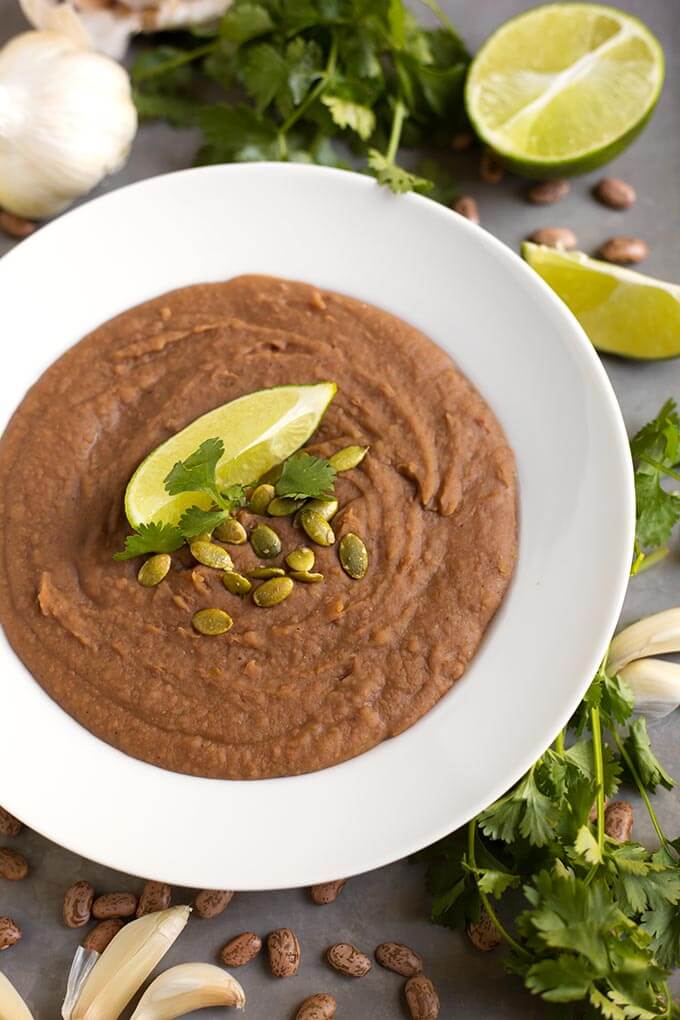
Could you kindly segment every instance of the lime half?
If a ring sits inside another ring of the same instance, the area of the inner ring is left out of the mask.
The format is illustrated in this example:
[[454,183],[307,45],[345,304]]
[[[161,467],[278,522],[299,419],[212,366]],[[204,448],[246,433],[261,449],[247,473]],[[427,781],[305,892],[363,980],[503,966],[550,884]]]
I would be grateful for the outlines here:
[[135,528],[152,520],[176,523],[187,506],[196,505],[206,509],[211,505],[209,495],[198,493],[184,493],[174,497],[167,494],[164,481],[174,464],[187,458],[207,439],[220,438],[224,442],[225,452],[217,467],[217,480],[223,490],[235,483],[247,484],[255,481],[274,466],[288,457],[307,441],[316,429],[337,389],[331,381],[316,384],[283,386],[254,392],[223,405],[197,419],[153,451],[139,466],[128,484],[125,496],[125,510],[128,521]]
[[511,168],[529,177],[547,177],[585,172],[611,159],[635,137],[652,113],[664,81],[664,55],[658,40],[639,20],[616,9],[589,3],[558,3],[532,9],[502,25],[482,47],[471,66],[466,85],[466,110],[478,134]]
[[680,286],[652,278],[628,269],[590,258],[581,252],[569,252],[525,242],[522,248],[522,255],[568,306],[582,325],[597,350],[633,359],[654,360],[680,356]]

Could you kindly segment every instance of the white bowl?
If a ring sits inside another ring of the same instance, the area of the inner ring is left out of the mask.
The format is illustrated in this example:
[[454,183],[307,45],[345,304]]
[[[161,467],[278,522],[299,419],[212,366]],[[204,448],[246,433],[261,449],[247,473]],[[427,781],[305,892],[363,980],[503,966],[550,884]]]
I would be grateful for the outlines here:
[[507,432],[519,465],[521,516],[520,554],[512,588],[468,671],[436,707],[405,733],[344,764],[306,776],[253,782],[216,781],[173,774],[126,756],[89,734],[50,699],[0,638],[3,757],[0,803],[56,842],[117,869],[188,886],[253,890],[304,885],[366,871],[415,851],[466,822],[515,782],[566,723],[596,669],[617,621],[626,586],[634,531],[634,499],[627,439],[616,400],[597,356],[574,318],[531,269],[487,232],[424,197],[393,195],[367,177],[329,169],[283,164],[243,164],[188,170],[126,187],[77,209],[43,229],[0,261],[0,286],[4,368],[0,381],[0,424],[3,428],[27,387],[69,346],[112,315],[172,288],[256,271],[311,282],[366,300],[408,320],[446,349],[488,400]]

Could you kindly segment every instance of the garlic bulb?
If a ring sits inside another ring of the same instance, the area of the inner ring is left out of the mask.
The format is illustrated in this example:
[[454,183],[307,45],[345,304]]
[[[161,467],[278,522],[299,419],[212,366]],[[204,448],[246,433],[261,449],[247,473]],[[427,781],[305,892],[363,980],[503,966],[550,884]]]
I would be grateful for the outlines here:
[[113,61],[84,47],[81,27],[76,20],[69,25],[67,20],[62,24],[63,31],[31,31],[15,37],[0,52],[0,206],[20,216],[33,219],[54,215],[94,187],[108,174],[118,169],[125,160],[136,131],[137,118],[127,73]]
[[37,28],[53,27],[55,15],[59,19],[65,10],[77,17],[86,31],[91,45],[100,52],[117,59],[123,58],[131,37],[136,33],[175,29],[190,25],[206,23],[221,16],[230,5],[231,0],[124,0],[70,0],[66,3],[55,0],[19,0],[29,21]]
[[680,664],[652,658],[644,658],[631,662],[620,670],[620,675],[632,690],[635,698],[635,712],[652,720],[660,719],[672,713],[680,704]]

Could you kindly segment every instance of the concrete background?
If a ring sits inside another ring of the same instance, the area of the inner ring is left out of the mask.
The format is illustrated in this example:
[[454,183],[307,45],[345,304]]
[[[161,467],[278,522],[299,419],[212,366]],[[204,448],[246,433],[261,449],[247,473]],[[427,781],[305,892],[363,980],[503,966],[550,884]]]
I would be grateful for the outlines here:
[[[221,918],[209,922],[193,918],[179,942],[163,961],[163,967],[190,960],[212,961],[224,941],[247,928],[263,934],[280,925],[294,928],[302,943],[303,965],[297,978],[282,982],[270,977],[262,957],[237,973],[249,997],[248,1016],[253,1020],[289,1020],[302,999],[316,991],[330,991],[339,1000],[338,1016],[382,1020],[407,1016],[401,997],[401,979],[377,967],[361,982],[341,977],[321,962],[321,953],[332,941],[350,940],[370,954],[379,941],[404,940],[422,954],[442,1000],[441,1017],[532,1020],[557,1014],[552,1008],[528,995],[514,978],[504,975],[499,954],[478,955],[461,935],[430,925],[420,866],[404,861],[352,880],[334,906],[314,907],[304,890],[259,894],[239,893]],[[643,136],[607,169],[635,184],[639,197],[636,207],[622,215],[594,203],[589,191],[598,173],[574,180],[570,196],[555,208],[534,208],[524,201],[525,183],[510,176],[498,187],[479,182],[475,156],[460,156],[455,170],[462,189],[477,196],[484,226],[516,250],[522,238],[538,226],[569,225],[587,252],[612,234],[624,232],[646,238],[652,249],[644,271],[672,280],[680,280],[680,22],[676,0],[620,0],[619,6],[643,18],[663,42],[667,60],[667,82],[657,112]],[[63,891],[74,879],[88,878],[99,891],[138,890],[142,882],[83,860],[29,831],[11,842],[29,858],[32,874],[26,882],[0,885],[0,914],[13,915],[25,931],[23,941],[0,958],[0,966],[29,1002],[37,1020],[53,1020],[59,1014],[68,966],[83,932],[67,931],[59,921]],[[680,397],[680,362],[633,364],[604,359],[631,431],[651,417],[667,396]],[[159,125],[146,125],[140,132],[127,168],[102,186],[104,191],[138,179],[191,165],[194,137]],[[624,621],[680,602],[680,567],[677,543],[672,556],[662,565],[632,581],[623,616]],[[473,52],[496,26],[516,13],[536,5],[519,0],[490,0],[473,4],[464,0],[444,0],[443,4]],[[653,727],[653,742],[670,773],[680,778],[680,716],[676,714]],[[662,794],[656,798],[662,818],[673,835],[680,833],[680,793]],[[0,0],[0,42],[21,30],[24,24],[12,0]],[[637,811],[636,837],[654,845],[644,813]],[[196,1014],[208,1020],[225,1014],[217,1009]],[[174,902],[186,902],[184,890],[175,890]],[[0,254],[11,246],[4,238],[0,242]],[[680,974],[672,983],[680,997]]]

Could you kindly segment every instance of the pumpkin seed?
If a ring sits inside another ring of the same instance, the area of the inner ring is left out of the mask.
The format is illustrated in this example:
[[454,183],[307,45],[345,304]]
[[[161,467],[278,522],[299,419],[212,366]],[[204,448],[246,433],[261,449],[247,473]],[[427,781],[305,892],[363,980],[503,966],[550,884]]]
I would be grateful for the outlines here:
[[312,572],[300,570],[291,570],[289,576],[296,581],[308,584],[317,583],[324,580],[324,575],[321,573]]
[[221,541],[231,544],[244,544],[247,540],[247,533],[245,528],[239,521],[232,517],[228,517],[215,529],[215,536]]
[[286,497],[277,497],[270,502],[267,508],[267,513],[271,516],[287,516],[299,510],[304,504],[305,500],[301,499],[298,500]]
[[190,544],[190,550],[195,559],[200,563],[206,566],[224,570],[229,570],[233,569],[233,562],[229,553],[223,548],[215,543],[210,542],[193,540]]
[[350,445],[338,451],[329,458],[330,465],[338,472],[342,472],[350,470],[358,466],[367,454],[369,447],[365,447],[356,445]]
[[210,532],[199,533],[199,534],[192,537],[191,542],[212,542],[212,533]]
[[276,532],[268,526],[263,524],[258,524],[250,535],[250,541],[253,549],[259,558],[266,559],[274,558],[280,554],[282,548],[280,539]]
[[263,608],[267,608],[275,606],[284,601],[293,592],[294,582],[290,577],[276,577],[266,581],[256,589],[253,595],[253,599],[256,605]]
[[210,636],[216,636],[227,632],[233,626],[233,621],[229,614],[220,609],[214,608],[207,608],[196,612],[192,618],[192,624],[195,630],[203,635]]
[[341,565],[346,574],[353,579],[362,579],[366,574],[368,567],[368,553],[362,540],[355,534],[351,532],[344,535],[340,542],[338,552]]
[[144,562],[140,568],[137,576],[140,584],[146,587],[151,587],[160,583],[167,575],[171,566],[171,558],[169,554],[165,553],[161,553],[152,556]]
[[235,571],[231,570],[225,572],[222,578],[225,588],[231,593],[235,595],[246,595],[252,590],[252,582],[246,577]]
[[306,504],[305,509],[310,509],[315,511],[327,521],[330,521],[338,509],[338,500],[334,498],[329,500],[317,499],[310,499]]
[[313,568],[315,560],[315,554],[309,547],[299,547],[288,554],[285,558],[286,563],[292,570],[301,571],[309,571]]
[[285,572],[282,568],[276,567],[259,567],[249,572],[248,577],[255,579],[266,579],[285,576]]
[[300,512],[299,520],[302,527],[310,539],[320,546],[331,546],[335,541],[335,535],[331,526],[317,511],[305,507]]
[[249,510],[254,514],[263,516],[266,512],[269,504],[275,497],[275,490],[273,485],[269,484],[261,484],[256,487],[251,496],[249,506]]

